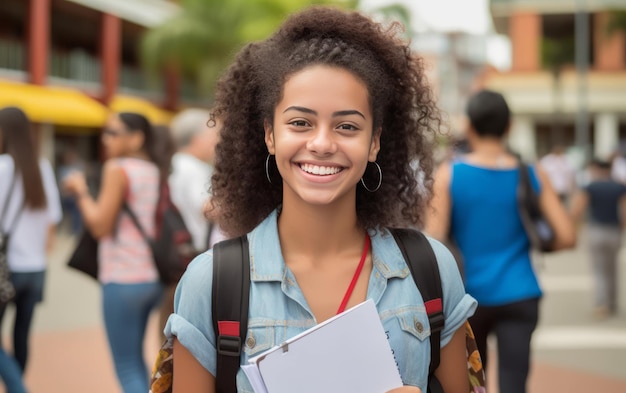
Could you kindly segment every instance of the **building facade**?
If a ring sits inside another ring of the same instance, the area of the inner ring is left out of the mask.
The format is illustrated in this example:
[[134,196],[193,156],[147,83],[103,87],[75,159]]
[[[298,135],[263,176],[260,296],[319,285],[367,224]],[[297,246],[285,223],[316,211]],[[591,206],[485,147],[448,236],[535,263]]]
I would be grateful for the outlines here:
[[506,97],[514,114],[510,141],[511,147],[529,160],[538,158],[549,151],[552,146],[559,145],[576,150],[583,159],[593,156],[605,159],[616,151],[620,142],[626,141],[626,37],[623,30],[609,31],[608,25],[614,11],[626,7],[626,2],[618,0],[550,0],[491,0],[490,7],[496,31],[510,37],[512,52],[512,66],[509,72],[491,72],[484,81],[486,87],[502,92]]
[[141,69],[139,56],[141,38],[146,29],[161,22],[178,10],[176,3],[160,0],[1,0],[0,4],[0,106],[20,106],[35,124],[42,153],[55,163],[65,148],[77,149],[82,157],[94,160],[98,155],[98,134],[110,110],[119,111],[127,110],[143,113],[155,124],[167,124],[180,99],[180,81],[173,74],[151,79]]

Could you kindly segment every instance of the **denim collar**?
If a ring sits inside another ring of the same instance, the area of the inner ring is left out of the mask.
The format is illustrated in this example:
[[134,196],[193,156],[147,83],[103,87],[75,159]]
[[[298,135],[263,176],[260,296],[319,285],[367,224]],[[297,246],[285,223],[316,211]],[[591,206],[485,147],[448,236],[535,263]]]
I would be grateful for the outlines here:
[[[278,214],[275,209],[270,215],[263,220],[249,235],[251,268],[250,276],[252,281],[283,281],[288,273],[282,254],[278,233],[277,222]],[[387,280],[393,277],[406,277],[410,272],[397,245],[389,231],[383,230],[369,231],[372,244],[373,262],[374,270]]]

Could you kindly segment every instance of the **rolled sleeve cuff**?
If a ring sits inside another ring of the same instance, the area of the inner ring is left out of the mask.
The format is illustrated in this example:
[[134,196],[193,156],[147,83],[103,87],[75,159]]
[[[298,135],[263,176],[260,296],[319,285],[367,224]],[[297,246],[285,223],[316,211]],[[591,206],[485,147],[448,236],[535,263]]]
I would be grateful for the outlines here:
[[165,334],[168,339],[175,337],[198,361],[205,369],[215,376],[216,374],[216,349],[213,344],[209,342],[202,332],[192,324],[181,316],[173,313],[169,318],[165,328]]
[[465,294],[461,300],[457,304],[448,317],[446,318],[444,330],[441,339],[441,347],[445,347],[450,341],[457,330],[464,324],[467,319],[473,315],[477,307],[477,301],[472,296]]

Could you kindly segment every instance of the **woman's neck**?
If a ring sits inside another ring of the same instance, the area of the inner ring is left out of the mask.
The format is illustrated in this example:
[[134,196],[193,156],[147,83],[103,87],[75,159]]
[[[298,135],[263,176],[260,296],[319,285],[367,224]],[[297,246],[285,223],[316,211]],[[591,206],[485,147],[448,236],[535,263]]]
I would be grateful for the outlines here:
[[516,166],[516,159],[507,149],[502,140],[485,138],[477,138],[472,141],[472,151],[467,156],[469,162],[483,166],[499,168],[507,168]]
[[355,207],[350,208],[338,206],[318,206],[310,205],[300,206],[284,205],[278,220],[278,228],[283,254],[290,255],[307,255],[317,260],[324,260],[325,255],[336,255],[344,251],[348,248],[360,247],[365,236],[365,230],[358,226]]
[[144,151],[138,151],[140,152],[136,152],[128,153],[123,155],[122,158],[133,158],[145,160],[150,161],[150,158],[147,153],[143,152]]

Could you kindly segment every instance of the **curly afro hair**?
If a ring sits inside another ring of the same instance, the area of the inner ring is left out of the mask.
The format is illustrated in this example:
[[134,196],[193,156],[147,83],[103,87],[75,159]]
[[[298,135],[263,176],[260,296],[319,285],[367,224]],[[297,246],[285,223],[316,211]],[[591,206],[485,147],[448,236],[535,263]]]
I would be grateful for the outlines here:
[[[312,7],[289,17],[273,35],[265,41],[249,44],[240,51],[233,63],[218,82],[214,115],[222,121],[221,140],[216,149],[215,171],[212,180],[213,204],[221,211],[220,226],[232,236],[248,233],[282,203],[282,183],[277,177],[270,183],[266,177],[265,163],[268,153],[264,138],[264,120],[273,125],[274,109],[281,99],[283,85],[291,75],[311,65],[328,65],[346,69],[364,82],[368,89],[375,130],[381,128],[381,147],[377,159],[383,174],[383,180],[379,190],[371,193],[358,184],[356,201],[358,221],[367,229],[421,224],[423,212],[431,193],[433,160],[431,144],[440,124],[440,117],[425,75],[422,60],[411,53],[408,43],[400,38],[401,26],[396,23],[386,27],[357,12],[348,12],[328,7]],[[379,179],[378,170],[369,164],[364,177],[365,184],[376,185]]]

